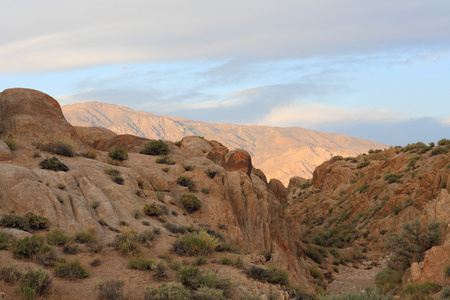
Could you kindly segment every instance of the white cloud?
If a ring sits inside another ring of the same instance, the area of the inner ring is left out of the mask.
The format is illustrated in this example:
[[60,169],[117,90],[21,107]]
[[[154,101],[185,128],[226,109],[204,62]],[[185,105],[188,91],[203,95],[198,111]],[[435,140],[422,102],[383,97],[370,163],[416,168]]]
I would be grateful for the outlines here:
[[286,105],[274,107],[269,114],[264,117],[260,123],[265,125],[278,126],[293,126],[312,127],[329,123],[395,123],[406,119],[403,114],[383,109],[353,108],[334,106],[328,106],[318,103],[299,103],[297,102]]
[[246,1],[230,0],[226,1],[184,0],[165,1],[73,0],[61,1],[49,0],[44,2],[38,1],[11,1],[2,8],[1,28],[5,28],[0,45],[0,59],[1,73],[24,71],[42,71],[112,63],[171,60],[214,59],[237,57],[248,59],[300,59],[319,55],[370,53],[392,49],[437,45],[448,48],[450,20],[450,2],[441,0],[398,2],[387,1],[331,0],[326,2],[299,0],[267,1],[250,0]]

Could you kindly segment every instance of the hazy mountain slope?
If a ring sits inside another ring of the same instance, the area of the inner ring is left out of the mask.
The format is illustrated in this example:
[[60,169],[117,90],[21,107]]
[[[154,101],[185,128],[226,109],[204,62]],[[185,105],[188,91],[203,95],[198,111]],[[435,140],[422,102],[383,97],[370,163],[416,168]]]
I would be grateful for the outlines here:
[[299,128],[286,128],[250,125],[241,125],[208,123],[173,117],[153,114],[148,112],[136,111],[129,108],[110,104],[96,102],[80,103],[62,107],[65,116],[72,125],[81,126],[99,126],[107,128],[119,134],[131,134],[154,139],[159,138],[173,141],[177,141],[188,135],[199,135],[211,140],[216,140],[222,143],[230,149],[239,148],[245,149],[252,154],[254,165],[264,171],[269,178],[277,178],[286,184],[292,176],[311,177],[313,171],[316,166],[336,155],[351,156],[364,152],[372,148],[386,148],[383,144],[339,134],[334,134]]

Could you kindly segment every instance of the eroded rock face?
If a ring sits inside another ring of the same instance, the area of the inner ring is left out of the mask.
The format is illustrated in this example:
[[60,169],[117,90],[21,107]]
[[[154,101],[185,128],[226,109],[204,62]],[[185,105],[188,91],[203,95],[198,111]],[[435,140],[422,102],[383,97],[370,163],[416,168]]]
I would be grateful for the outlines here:
[[85,146],[73,127],[67,122],[63,115],[60,107],[57,101],[48,95],[38,91],[30,89],[15,88],[4,90],[0,95],[0,137],[12,136],[19,144],[25,145],[29,145],[34,141],[42,144],[53,143],[60,141],[70,141],[77,151],[85,151]]
[[207,158],[211,160],[215,163],[219,165],[221,165],[224,163],[226,154],[230,151],[229,150],[227,147],[223,146],[218,146],[220,147],[215,147],[209,151],[208,155],[207,153]]
[[277,179],[271,179],[269,183],[269,188],[274,192],[277,197],[281,199],[285,202],[287,201],[287,197],[288,193],[287,190],[282,183],[282,182]]

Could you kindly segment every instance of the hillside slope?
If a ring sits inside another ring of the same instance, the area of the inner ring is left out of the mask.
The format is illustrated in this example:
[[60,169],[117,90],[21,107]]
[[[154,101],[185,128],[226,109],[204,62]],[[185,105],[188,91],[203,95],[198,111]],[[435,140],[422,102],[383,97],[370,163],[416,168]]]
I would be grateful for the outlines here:
[[239,148],[247,151],[252,155],[254,165],[265,172],[268,178],[276,178],[280,180],[286,185],[291,177],[296,176],[310,178],[315,167],[334,156],[352,156],[365,152],[370,149],[385,148],[386,145],[341,134],[334,134],[299,128],[286,128],[250,125],[217,124],[194,121],[186,119],[152,114],[148,112],[136,111],[126,107],[96,102],[90,102],[64,106],[62,109],[67,120],[74,126],[94,126],[107,128],[119,134],[131,134],[153,139],[159,139],[174,141],[179,141],[185,136],[195,135],[218,141],[231,149]]

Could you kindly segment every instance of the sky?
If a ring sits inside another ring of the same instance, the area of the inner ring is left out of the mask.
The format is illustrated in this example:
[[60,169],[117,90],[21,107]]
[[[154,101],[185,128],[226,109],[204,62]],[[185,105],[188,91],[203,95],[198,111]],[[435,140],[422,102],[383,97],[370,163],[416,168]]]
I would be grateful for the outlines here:
[[37,89],[52,96],[62,105],[92,101],[106,102],[149,112],[207,122],[296,127],[350,135],[391,145],[403,145],[420,141],[427,143],[450,137],[450,1],[421,0],[375,1],[347,0],[245,0],[121,0],[40,0],[15,0],[3,2],[0,27],[0,90],[16,87]]

